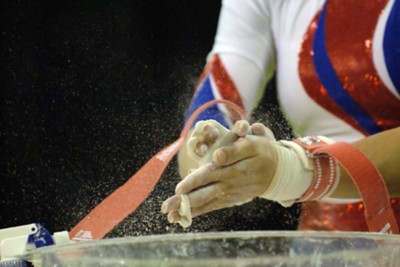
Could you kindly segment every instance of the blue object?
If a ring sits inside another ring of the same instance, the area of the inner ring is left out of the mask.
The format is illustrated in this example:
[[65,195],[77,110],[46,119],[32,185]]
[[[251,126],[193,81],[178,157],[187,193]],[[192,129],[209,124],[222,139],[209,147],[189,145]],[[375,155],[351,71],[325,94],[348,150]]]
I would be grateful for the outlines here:
[[36,248],[44,247],[45,246],[54,245],[55,243],[52,236],[41,224],[37,223],[35,223],[36,228],[37,226],[37,231],[33,234],[29,235],[27,243],[29,244],[33,244],[35,247]]

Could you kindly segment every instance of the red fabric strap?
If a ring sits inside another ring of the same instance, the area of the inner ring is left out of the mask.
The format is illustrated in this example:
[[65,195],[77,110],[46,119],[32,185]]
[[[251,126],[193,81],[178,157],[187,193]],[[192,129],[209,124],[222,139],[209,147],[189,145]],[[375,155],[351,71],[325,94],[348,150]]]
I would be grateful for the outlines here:
[[300,145],[307,151],[309,158],[313,159],[314,173],[314,178],[312,183],[309,189],[305,192],[301,198],[296,201],[300,202],[318,200],[322,198],[328,194],[332,190],[336,183],[338,177],[337,172],[336,163],[333,158],[326,154],[314,154],[315,151],[328,145],[317,137],[305,137],[298,139],[294,140],[294,142]]
[[69,233],[70,239],[74,241],[84,241],[101,239],[130,214],[136,210],[143,202],[154,188],[169,163],[184,143],[190,128],[199,114],[209,107],[218,104],[225,104],[240,115],[241,119],[246,119],[246,115],[241,108],[228,100],[220,99],[216,99],[205,103],[192,113],[181,133],[180,138],[160,151],[154,156],[141,168],[124,184],[118,188],[101,202],[74,227]]
[[366,220],[370,231],[373,232],[381,232],[397,234],[400,232],[392,209],[390,204],[389,195],[384,181],[380,173],[371,161],[359,150],[351,144],[339,142],[328,146],[322,146],[313,153],[325,153],[335,158],[342,166],[352,178],[357,188],[364,203]]

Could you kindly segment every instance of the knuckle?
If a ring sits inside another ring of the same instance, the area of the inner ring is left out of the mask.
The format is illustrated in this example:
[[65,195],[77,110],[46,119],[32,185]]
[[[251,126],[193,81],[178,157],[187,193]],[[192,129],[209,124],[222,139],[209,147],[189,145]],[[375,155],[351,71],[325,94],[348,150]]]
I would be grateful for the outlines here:
[[210,124],[206,124],[204,127],[203,131],[204,137],[207,141],[212,142],[216,141],[217,140],[219,136],[219,132],[216,127]]

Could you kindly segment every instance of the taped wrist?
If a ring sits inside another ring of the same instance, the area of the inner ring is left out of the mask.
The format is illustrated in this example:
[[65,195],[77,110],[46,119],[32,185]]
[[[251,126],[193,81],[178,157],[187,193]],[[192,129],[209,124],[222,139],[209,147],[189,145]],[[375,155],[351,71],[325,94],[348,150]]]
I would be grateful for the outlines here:
[[274,176],[269,187],[260,197],[275,201],[286,207],[290,206],[294,203],[307,201],[318,200],[328,196],[335,190],[338,183],[338,165],[334,159],[326,154],[313,154],[313,151],[334,142],[328,138],[319,136],[317,137],[306,137],[290,141],[282,140],[276,143],[278,162]]

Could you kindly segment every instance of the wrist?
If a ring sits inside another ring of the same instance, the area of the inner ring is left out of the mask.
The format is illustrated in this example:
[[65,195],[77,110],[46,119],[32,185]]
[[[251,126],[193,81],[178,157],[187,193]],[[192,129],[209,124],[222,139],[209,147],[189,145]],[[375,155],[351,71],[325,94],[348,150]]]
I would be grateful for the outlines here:
[[275,148],[277,153],[277,164],[275,173],[268,188],[260,197],[275,201],[286,207],[291,206],[299,198],[304,194],[311,185],[313,176],[313,167],[311,163],[305,165],[300,159],[295,151],[280,141],[275,144]]
[[299,202],[317,200],[327,197],[334,191],[338,183],[338,166],[335,160],[326,154],[313,155],[314,148],[328,145],[334,142],[326,137],[307,137],[291,141],[280,141],[274,144],[277,151],[278,158],[276,170],[269,187],[260,197],[276,201],[286,207],[291,206],[294,202]]

